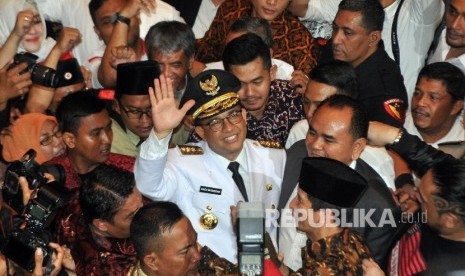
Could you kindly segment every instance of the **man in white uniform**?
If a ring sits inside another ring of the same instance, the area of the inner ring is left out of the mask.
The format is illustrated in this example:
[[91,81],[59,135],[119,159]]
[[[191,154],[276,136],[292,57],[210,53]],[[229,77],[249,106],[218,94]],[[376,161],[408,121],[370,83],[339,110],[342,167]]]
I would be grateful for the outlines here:
[[[238,93],[242,83],[233,75],[221,70],[209,70],[201,73],[189,83],[185,96],[188,100],[181,109],[177,109],[173,94],[173,89],[163,74],[155,82],[155,94],[151,88],[149,92],[151,98],[154,130],[143,144],[135,165],[135,173],[138,187],[145,196],[153,200],[168,200],[176,203],[191,221],[198,234],[198,242],[209,247],[217,254],[235,264],[237,251],[236,238],[231,221],[231,213],[230,206],[234,206],[240,201],[259,201],[264,203],[267,209],[276,209],[278,203],[286,158],[284,150],[267,148],[263,146],[257,141],[246,139],[246,111],[241,106]],[[168,143],[173,130],[181,121],[189,109],[194,120],[196,132],[205,140],[192,146],[179,146],[168,150]],[[273,223],[266,227],[274,242],[276,237],[276,228]]]

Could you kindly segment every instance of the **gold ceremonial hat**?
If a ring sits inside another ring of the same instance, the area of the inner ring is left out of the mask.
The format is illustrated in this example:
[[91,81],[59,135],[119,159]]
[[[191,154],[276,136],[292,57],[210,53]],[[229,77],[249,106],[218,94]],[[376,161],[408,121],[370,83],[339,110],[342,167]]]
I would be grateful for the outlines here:
[[194,99],[196,103],[188,113],[192,115],[194,120],[199,120],[209,118],[221,113],[235,106],[240,103],[239,97],[237,93],[241,86],[240,81],[232,74],[223,70],[208,70],[201,73],[196,77],[190,81],[186,89],[186,92],[181,102],[181,105],[191,99]]

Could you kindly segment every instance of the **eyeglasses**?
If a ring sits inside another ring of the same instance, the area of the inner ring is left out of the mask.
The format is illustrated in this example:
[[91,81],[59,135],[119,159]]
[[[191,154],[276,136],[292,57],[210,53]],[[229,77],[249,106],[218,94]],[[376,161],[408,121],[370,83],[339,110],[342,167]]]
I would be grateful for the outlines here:
[[121,109],[125,112],[127,117],[130,119],[136,119],[140,120],[144,114],[150,118],[152,118],[152,112],[151,108],[144,109],[134,108],[126,109],[120,102],[120,105]]
[[207,124],[211,130],[215,132],[221,131],[223,129],[224,125],[224,121],[226,118],[229,122],[230,123],[235,125],[242,121],[242,114],[241,110],[237,110],[232,112],[224,118],[220,119],[214,119]]
[[45,134],[42,136],[41,137],[40,141],[40,145],[45,146],[46,146],[50,145],[53,141],[53,137],[55,137],[58,139],[62,137],[62,132],[58,130],[54,132],[50,134],[50,133]]

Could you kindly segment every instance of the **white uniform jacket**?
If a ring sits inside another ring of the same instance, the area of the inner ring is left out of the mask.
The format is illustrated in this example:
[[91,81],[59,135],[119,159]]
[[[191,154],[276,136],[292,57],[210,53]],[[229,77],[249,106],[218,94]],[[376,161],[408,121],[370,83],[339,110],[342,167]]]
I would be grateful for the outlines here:
[[[168,150],[168,144],[169,136],[159,141],[153,131],[147,140],[141,145],[141,149],[135,165],[135,174],[137,186],[141,193],[152,200],[167,200],[177,203],[191,222],[198,234],[198,242],[209,247],[220,256],[225,258],[235,264],[237,254],[236,237],[232,228],[230,210],[230,206],[244,200],[231,176],[232,174],[227,168],[228,161],[211,150],[205,142],[196,143],[204,152],[191,155],[182,153],[179,147]],[[243,178],[248,191],[249,201],[263,201],[266,209],[277,209],[286,159],[285,151],[281,149],[274,149],[263,147],[256,141],[246,139],[241,154],[245,155],[247,162],[245,170],[247,175]],[[203,229],[200,223],[201,216],[207,213],[213,213],[218,219],[218,225],[211,230]],[[267,229],[276,245],[276,228],[272,224]]]

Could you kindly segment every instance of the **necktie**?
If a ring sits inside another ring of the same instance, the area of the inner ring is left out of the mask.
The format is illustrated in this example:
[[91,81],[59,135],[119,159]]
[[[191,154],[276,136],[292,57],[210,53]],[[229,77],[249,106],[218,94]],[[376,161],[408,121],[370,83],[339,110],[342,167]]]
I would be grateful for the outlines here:
[[233,173],[232,176],[233,179],[241,193],[245,201],[248,202],[248,199],[246,190],[243,179],[240,174],[239,171],[239,163],[237,162],[231,162],[228,167],[229,170]]

